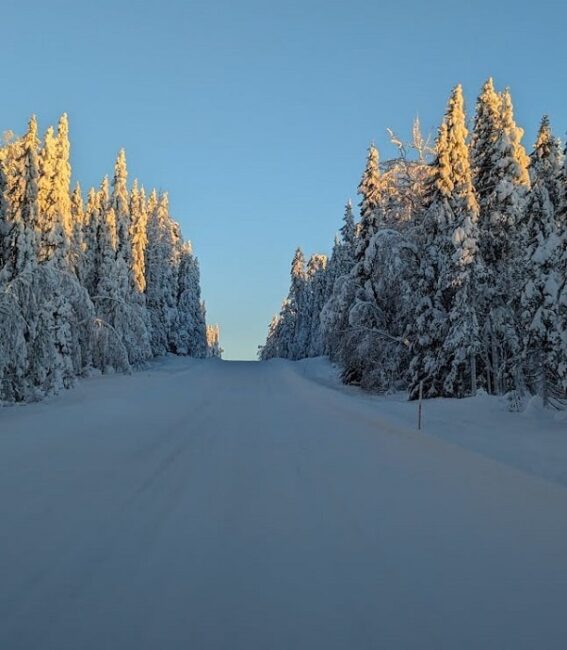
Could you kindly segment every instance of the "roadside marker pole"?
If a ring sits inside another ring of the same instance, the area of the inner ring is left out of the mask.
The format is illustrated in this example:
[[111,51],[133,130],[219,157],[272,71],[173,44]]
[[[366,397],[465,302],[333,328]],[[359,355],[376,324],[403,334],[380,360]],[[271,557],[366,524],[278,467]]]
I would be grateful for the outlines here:
[[423,386],[423,381],[420,381],[419,388],[419,395],[418,416],[418,430],[421,430],[422,422],[422,408]]

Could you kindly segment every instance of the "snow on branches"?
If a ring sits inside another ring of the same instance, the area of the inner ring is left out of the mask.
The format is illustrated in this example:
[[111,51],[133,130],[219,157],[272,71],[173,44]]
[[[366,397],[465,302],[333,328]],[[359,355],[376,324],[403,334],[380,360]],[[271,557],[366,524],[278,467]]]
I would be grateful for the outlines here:
[[[79,185],[71,191],[70,141],[67,114],[60,118],[57,133],[49,126],[42,142],[38,137],[35,116],[30,121],[24,137],[10,137],[0,151],[0,401],[30,401],[72,385],[76,377],[92,370],[128,372],[156,354],[173,353],[205,357],[209,351],[204,308],[200,295],[199,267],[190,244],[182,239],[179,226],[170,218],[167,196],[152,192],[148,199],[136,181],[129,191],[125,151],[118,152],[111,189],[106,177],[98,190],[90,188],[85,206]],[[217,335],[214,352],[221,353]]]
[[[426,396],[466,396],[481,388],[495,394],[510,394],[512,403],[527,391],[541,396],[544,403],[559,406],[567,404],[567,162],[546,116],[542,121],[533,153],[529,157],[522,144],[523,130],[516,125],[510,91],[497,92],[491,78],[484,85],[477,100],[472,135],[467,132],[463,91],[459,84],[452,92],[433,150],[415,122],[409,146],[388,129],[389,139],[399,152],[397,158],[381,164],[376,146],[371,144],[359,188],[360,220],[355,224],[351,202],[347,204],[343,226],[335,241],[329,263],[310,276],[300,250],[294,258],[290,293],[270,325],[266,343],[260,350],[260,358],[283,357],[294,359],[325,353],[342,367],[344,381],[379,391],[406,388],[413,398],[421,385]],[[320,300],[320,287],[324,285],[324,300]]]

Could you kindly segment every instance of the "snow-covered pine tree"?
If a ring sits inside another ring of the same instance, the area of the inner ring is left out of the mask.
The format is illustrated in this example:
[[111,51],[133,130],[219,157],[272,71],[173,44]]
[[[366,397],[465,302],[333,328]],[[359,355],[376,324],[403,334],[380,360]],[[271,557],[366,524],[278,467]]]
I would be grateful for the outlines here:
[[567,146],[566,146],[562,171],[560,175],[560,195],[556,212],[556,232],[558,236],[558,244],[555,252],[556,266],[559,282],[557,289],[556,317],[551,337],[553,353],[551,363],[557,377],[558,386],[561,393],[561,400],[563,405],[567,404]]
[[348,325],[348,311],[354,297],[354,282],[350,274],[355,262],[355,250],[357,238],[357,228],[354,219],[352,202],[349,200],[345,206],[342,226],[340,230],[340,237],[336,238],[331,257],[327,266],[325,296],[325,302],[321,310],[320,319],[321,332],[323,345],[323,353],[328,354],[332,360],[338,359],[340,347],[344,339],[345,332]]
[[420,244],[421,260],[418,271],[418,297],[411,332],[410,396],[416,397],[422,381],[425,396],[462,396],[476,390],[476,359],[479,349],[476,297],[473,290],[477,261],[477,230],[478,208],[473,189],[462,88],[459,84],[452,92],[445,117],[439,131],[430,202],[423,220],[423,231]]
[[146,207],[145,192],[143,188],[139,189],[137,179],[133,184],[130,196],[130,204],[129,208],[131,217],[130,234],[130,238],[132,245],[131,268],[131,276],[135,293],[143,297],[146,288],[145,269],[145,253],[148,241],[147,234],[147,221],[148,217]]
[[[383,228],[386,220],[384,209],[388,203],[387,193],[390,188],[386,185],[380,172],[378,151],[373,143],[369,148],[366,164],[357,192],[361,195],[360,210],[361,217],[356,234],[356,242],[354,246],[354,263],[349,272],[349,278],[339,280],[337,288],[341,295],[334,307],[335,315],[326,305],[322,317],[324,321],[323,330],[328,349],[332,337],[338,344],[337,349],[329,352],[335,357],[339,359],[343,366],[343,379],[349,383],[360,383],[364,370],[358,361],[359,357],[357,350],[361,345],[360,333],[363,326],[357,317],[351,323],[351,313],[367,289],[369,267],[364,262],[368,248],[373,237],[379,228]],[[331,324],[334,319],[340,330],[333,337]]]
[[[425,159],[428,147],[416,122],[414,126],[412,148],[418,152],[419,161],[412,161],[407,158],[406,146],[389,130],[391,141],[398,147],[399,157],[384,164],[385,170],[377,180],[379,185],[378,200],[373,211],[373,235],[366,241],[359,237],[357,254],[362,255],[356,264],[349,263],[350,274],[348,278],[340,278],[333,284],[338,289],[325,306],[322,316],[326,342],[336,341],[327,348],[330,355],[339,361],[343,369],[343,379],[377,391],[404,386],[408,361],[407,345],[403,337],[410,311],[411,280],[415,263],[415,247],[412,240],[412,232],[424,203],[425,188],[431,173]],[[342,324],[333,328],[333,322]]]
[[[115,195],[107,198],[108,184],[106,178],[102,184],[98,199],[100,214],[97,261],[95,265],[96,285],[96,294],[93,299],[97,308],[99,331],[99,340],[102,350],[99,359],[100,367],[104,370],[110,368],[125,370],[140,364],[151,356],[150,335],[148,328],[149,321],[144,304],[131,292],[130,273],[124,255],[120,253],[118,227],[114,205],[120,205]],[[101,208],[106,205],[106,209]]]
[[6,176],[5,207],[6,215],[4,223],[3,249],[4,264],[0,278],[0,281],[8,281],[23,273],[33,271],[37,262],[37,241],[36,232],[40,211],[38,199],[38,181],[39,177],[37,123],[33,115],[28,124],[28,129],[24,137],[19,141],[15,142],[6,161]]
[[355,298],[356,285],[353,276],[349,271],[337,276],[333,283],[332,292],[322,308],[320,317],[323,342],[323,351],[334,361],[340,360],[345,339],[349,326],[349,312]]
[[348,313],[348,322],[343,331],[338,357],[342,367],[342,377],[345,382],[358,384],[367,389],[382,391],[395,387],[401,387],[404,376],[403,366],[408,364],[402,337],[405,327],[407,287],[407,275],[412,266],[410,257],[415,256],[413,248],[398,231],[380,227],[372,237],[366,250],[364,259],[359,262],[356,274],[351,274],[353,295]]
[[482,221],[487,219],[488,209],[487,203],[493,189],[493,170],[494,148],[497,141],[500,136],[502,115],[502,97],[494,88],[493,78],[489,78],[485,83],[477,100],[470,150],[470,155],[473,174],[473,181],[479,205],[479,221],[482,230]]
[[[127,181],[128,176],[125,149],[121,149],[118,154],[115,164],[112,185],[111,204],[115,212],[117,227],[117,258],[121,259],[130,274],[132,269],[132,251],[131,230],[132,228]],[[131,283],[135,284],[132,278]]]
[[266,343],[259,349],[259,357],[264,360],[275,357],[293,359],[304,358],[307,353],[311,324],[308,315],[308,304],[307,277],[305,265],[305,257],[299,246],[295,251],[291,266],[291,281],[288,296],[283,302],[278,316],[272,319]]
[[559,198],[557,204],[556,220],[558,229],[561,232],[565,232],[567,225],[567,142],[564,149],[563,164],[559,177]]
[[60,221],[60,215],[58,211],[54,189],[55,181],[55,168],[57,152],[57,141],[53,127],[49,127],[45,135],[44,142],[39,158],[39,165],[40,171],[38,183],[38,197],[40,208],[40,217],[37,227],[39,242],[38,259],[43,262],[60,255],[66,257],[66,244],[63,227]]
[[492,144],[488,143],[491,165],[488,170],[485,191],[480,190],[479,249],[485,268],[484,280],[479,290],[483,349],[482,357],[488,389],[497,394],[521,388],[521,346],[518,328],[515,299],[521,292],[516,271],[519,257],[523,255],[519,227],[524,213],[529,186],[528,157],[520,142],[524,132],[515,124],[510,92],[506,90],[502,93],[499,132],[497,138]]
[[560,279],[560,284],[557,292],[558,300],[556,321],[552,336],[553,350],[552,364],[554,369],[557,373],[559,387],[562,392],[562,400],[564,405],[567,404],[567,229],[564,228],[561,232],[559,242],[558,260],[559,258],[558,272]]
[[[337,247],[332,265],[341,265],[341,271],[331,268],[330,275],[335,277],[333,281],[333,295],[329,297],[321,312],[323,344],[325,351],[334,359],[344,359],[350,355],[350,343],[354,343],[351,336],[347,335],[348,325],[348,314],[353,304],[357,290],[365,281],[358,275],[362,267],[359,262],[363,260],[370,241],[379,224],[383,222],[381,207],[384,191],[379,164],[379,152],[372,142],[368,149],[366,164],[357,191],[361,198],[360,205],[360,221],[355,229],[354,238],[352,231],[354,220],[350,201],[346,206],[342,236],[344,247]],[[348,381],[359,381],[360,377],[348,373]]]
[[259,345],[257,354],[260,360],[268,360],[272,358],[276,358],[279,356],[277,348],[278,342],[278,331],[280,319],[280,315],[274,315],[272,318],[268,327],[268,333],[264,345]]
[[557,214],[560,209],[562,165],[562,154],[559,141],[552,134],[549,118],[545,115],[541,122],[534,149],[530,157],[531,162],[529,171],[532,187],[523,217],[519,225],[520,253],[516,266],[523,289],[517,310],[521,313],[520,321],[523,350],[525,378],[532,391],[538,393],[546,405],[560,389],[554,343],[556,325],[558,321],[559,291],[561,283],[560,262],[561,236],[557,228]]
[[560,237],[555,225],[555,209],[543,179],[535,178],[528,204],[529,219],[524,237],[526,259],[522,264],[522,278],[524,283],[521,298],[521,317],[520,317],[526,380],[532,391],[540,395],[546,406],[553,394],[554,387],[558,382],[558,375],[555,366],[554,336],[558,315],[559,300],[558,295],[561,283],[560,268]]
[[204,318],[204,312],[201,306],[200,287],[200,277],[198,261],[193,254],[191,242],[185,242],[181,247],[178,277],[178,291],[177,302],[178,322],[176,334],[176,353],[198,357],[203,357],[208,355],[207,349],[209,333]]
[[343,219],[343,224],[340,229],[341,241],[351,254],[354,259],[354,249],[356,241],[356,226],[353,211],[352,201],[349,199],[346,204]]
[[58,123],[57,138],[57,148],[55,166],[55,193],[57,205],[67,241],[71,241],[73,236],[73,226],[71,208],[71,176],[70,153],[69,126],[67,113],[63,113],[60,118]]
[[163,295],[162,291],[165,261],[162,252],[162,241],[157,191],[153,189],[148,198],[146,209],[148,214],[147,227],[147,236],[148,242],[145,251],[145,285],[146,303],[149,314],[151,326],[150,330],[152,350],[155,355],[165,354],[167,350],[167,331],[163,316]]
[[41,156],[39,193],[42,223],[40,248],[43,278],[41,321],[49,327],[45,334],[37,337],[41,344],[52,338],[52,350],[44,356],[51,362],[43,365],[45,380],[50,384],[45,386],[44,392],[48,393],[73,384],[75,378],[91,361],[90,338],[89,330],[92,317],[92,306],[85,291],[80,285],[77,276],[80,271],[82,251],[82,199],[79,188],[72,197],[70,193],[71,170],[69,133],[67,115],[63,114],[60,118],[56,137],[50,127],[47,132]]
[[[101,209],[97,243],[97,253],[95,263],[95,272],[96,282],[93,299],[96,310],[96,325],[93,358],[94,364],[104,372],[116,370],[128,372],[130,368],[128,353],[121,336],[114,326],[115,315],[122,298],[120,288],[120,281],[117,275],[116,255],[117,249],[117,230],[115,213],[113,207],[109,206],[105,209]],[[99,193],[98,202],[100,208],[104,195],[104,190]]]
[[146,250],[145,264],[146,270],[146,303],[150,314],[151,330],[151,342],[153,353],[157,355],[166,353],[170,351],[173,332],[176,324],[177,314],[177,301],[176,234],[170,220],[167,194],[158,195],[154,189],[148,203],[149,212],[147,229],[148,235],[148,244]]
[[358,228],[358,239],[356,249],[356,257],[359,261],[364,255],[365,249],[371,237],[376,230],[377,222],[376,211],[382,200],[382,190],[379,163],[379,154],[378,150],[373,143],[369,146],[366,164],[357,192],[361,196],[360,209],[361,218]]
[[343,224],[340,230],[340,244],[338,252],[337,250],[336,267],[335,272],[337,277],[350,272],[355,264],[355,259],[357,240],[357,227],[354,217],[352,203],[350,199],[345,206],[345,210],[343,218]]
[[105,175],[102,180],[98,192],[98,197],[99,207],[101,214],[106,212],[110,207],[111,205],[110,182],[107,175]]
[[97,281],[97,262],[99,243],[98,245],[99,230],[101,218],[100,201],[99,194],[96,189],[91,187],[88,193],[82,232],[82,254],[80,258],[80,265],[81,269],[79,276],[84,286],[91,297],[96,296]]
[[337,278],[350,272],[355,262],[356,230],[356,225],[354,219],[352,202],[349,200],[345,206],[345,210],[343,218],[343,224],[339,231],[340,235],[336,235],[331,256],[326,267],[325,282],[325,303],[333,296],[334,284]]
[[560,140],[553,135],[548,115],[544,115],[541,121],[533,151],[530,156],[529,175],[532,184],[539,180],[546,188],[555,211],[559,209],[562,191],[562,181],[563,155]]
[[32,116],[25,136],[12,144],[3,161],[4,190],[2,234],[3,264],[0,274],[0,400],[17,401],[33,397],[33,379],[28,376],[30,338],[34,337],[34,328],[29,317],[36,315],[35,292],[30,290],[37,265],[37,249],[35,232],[39,211],[37,194],[38,172],[37,150],[38,146],[36,118]]
[[9,228],[8,213],[8,206],[6,200],[7,185],[5,165],[5,161],[7,154],[6,148],[0,150],[0,279],[2,276],[2,271],[5,261],[4,241]]
[[309,319],[310,323],[309,342],[307,352],[307,356],[311,357],[323,355],[323,341],[321,329],[320,315],[325,302],[326,275],[327,263],[327,256],[319,254],[313,254],[307,265],[307,281],[309,288]]
[[[0,311],[3,329],[16,330],[9,333],[4,331],[3,339],[10,347],[0,351],[1,381],[0,399],[14,401],[35,399],[70,385],[82,366],[85,350],[84,322],[88,322],[89,302],[74,276],[50,261],[40,265],[37,259],[38,250],[36,234],[41,224],[37,128],[33,119],[28,132],[21,142],[20,152],[23,153],[20,184],[14,183],[11,194],[7,198],[13,218],[11,235],[24,234],[12,240],[13,252],[19,251],[10,264],[4,267],[4,271],[11,270],[3,276],[5,281],[0,299]],[[17,166],[11,170],[15,174]],[[19,348],[12,347],[16,342]]]
[[219,325],[215,324],[211,324],[206,326],[206,333],[207,351],[206,356],[209,358],[221,358],[223,350],[220,345],[220,330]]
[[273,358],[284,358],[291,359],[294,352],[294,339],[296,327],[297,316],[295,306],[288,297],[283,302],[279,314],[273,317],[270,324],[267,339],[264,345],[259,350],[259,359],[266,360]]
[[309,341],[309,335],[311,326],[308,309],[309,305],[309,291],[307,281],[306,264],[304,255],[302,250],[298,247],[295,252],[291,269],[291,282],[289,298],[293,306],[296,315],[295,322],[295,327],[290,358],[299,359],[306,357]]
[[71,266],[81,283],[84,284],[84,279],[81,275],[83,269],[82,260],[85,253],[85,245],[83,239],[85,216],[85,210],[83,198],[79,182],[77,182],[71,194],[71,211],[72,237],[70,245],[70,254]]
[[331,297],[333,293],[334,285],[339,273],[339,267],[338,269],[341,253],[341,248],[342,244],[340,236],[337,234],[335,237],[331,254],[327,265],[325,277],[325,298],[324,303],[326,303]]

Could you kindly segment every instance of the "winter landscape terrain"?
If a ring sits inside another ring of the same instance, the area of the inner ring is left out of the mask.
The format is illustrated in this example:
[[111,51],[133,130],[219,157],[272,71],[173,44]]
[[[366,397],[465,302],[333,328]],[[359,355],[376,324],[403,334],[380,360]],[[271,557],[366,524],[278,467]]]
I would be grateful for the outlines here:
[[[397,155],[381,162],[377,147],[371,143],[358,189],[359,212],[349,200],[331,254],[293,255],[289,291],[258,350],[260,361],[221,361],[220,327],[207,323],[199,261],[171,214],[168,194],[130,179],[124,149],[118,151],[112,177],[85,192],[72,179],[68,115],[41,134],[34,115],[22,136],[8,131],[0,148],[0,650],[283,649],[564,649],[567,645],[567,158],[545,115],[530,153],[524,148],[509,89],[499,91],[488,78],[468,116],[461,84],[454,86],[435,139],[423,136],[417,119],[407,144],[388,131]],[[232,290],[230,270],[215,243],[207,251],[225,271],[223,295]],[[255,297],[252,282],[237,306],[248,316]],[[211,226],[220,234],[226,226],[216,214]],[[264,214],[262,236],[273,236]],[[239,261],[253,241],[238,249]]]
[[170,357],[132,376],[94,377],[43,403],[0,409],[0,576],[0,648],[53,650],[186,648],[361,649],[388,648],[482,649],[563,648],[567,632],[564,608],[567,597],[567,474],[558,467],[567,452],[564,424],[550,415],[509,413],[496,397],[477,398],[455,414],[455,400],[427,401],[424,432],[415,431],[416,404],[391,398],[372,397],[342,386],[327,360],[231,362]]

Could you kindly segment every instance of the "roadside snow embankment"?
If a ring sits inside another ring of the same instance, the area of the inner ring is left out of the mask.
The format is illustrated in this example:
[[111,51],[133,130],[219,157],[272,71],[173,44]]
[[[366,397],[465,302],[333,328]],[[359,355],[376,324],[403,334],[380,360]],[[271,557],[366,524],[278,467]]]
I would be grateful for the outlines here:
[[[536,398],[531,399],[522,412],[510,412],[505,399],[482,393],[473,398],[455,399],[432,399],[423,401],[423,433],[451,442],[513,467],[567,486],[567,413],[544,409]],[[325,357],[297,361],[298,372],[305,377],[320,384],[348,394],[374,413],[392,424],[413,430],[417,429],[417,402],[409,402],[406,394],[400,393],[392,395],[372,395],[355,387],[342,385],[338,371]]]

